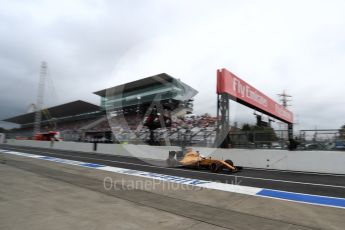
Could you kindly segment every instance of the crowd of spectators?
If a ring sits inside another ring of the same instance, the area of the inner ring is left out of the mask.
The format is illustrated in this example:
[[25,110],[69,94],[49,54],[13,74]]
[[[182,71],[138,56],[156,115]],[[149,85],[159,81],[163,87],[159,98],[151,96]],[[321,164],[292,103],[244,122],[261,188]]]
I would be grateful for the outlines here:
[[[62,122],[57,122],[55,127],[45,126],[41,127],[41,132],[54,130],[60,132],[62,137],[66,140],[81,140],[84,132],[95,133],[98,135],[101,133],[112,132],[114,135],[116,140],[122,142],[147,142],[150,138],[151,132],[153,132],[154,138],[158,143],[168,139],[172,143],[178,143],[182,141],[186,141],[192,144],[200,144],[204,145],[212,141],[215,136],[216,124],[216,118],[206,114],[200,116],[192,114],[182,117],[172,117],[169,125],[161,127],[151,130],[145,126],[144,118],[136,115],[132,115],[120,118],[118,117],[111,117],[107,118],[105,114],[103,117],[85,119],[76,121]],[[17,130],[17,135],[32,136],[32,127],[22,128]]]
[[182,117],[172,117],[171,124],[167,125],[169,127],[161,127],[151,130],[143,124],[143,119],[137,119],[136,116],[129,116],[125,119],[121,118],[122,119],[112,118],[110,121],[111,128],[117,140],[124,142],[147,142],[150,138],[151,132],[153,132],[155,142],[165,144],[164,142],[167,141],[178,144],[182,142],[186,142],[189,144],[193,144],[206,146],[214,141],[216,133],[216,118],[206,114],[200,116],[194,115],[190,115]]
[[95,118],[91,119],[88,119],[76,121],[65,122],[61,123],[57,123],[55,130],[58,131],[62,132],[63,131],[70,131],[77,132],[81,130],[82,128],[95,121],[100,118]]

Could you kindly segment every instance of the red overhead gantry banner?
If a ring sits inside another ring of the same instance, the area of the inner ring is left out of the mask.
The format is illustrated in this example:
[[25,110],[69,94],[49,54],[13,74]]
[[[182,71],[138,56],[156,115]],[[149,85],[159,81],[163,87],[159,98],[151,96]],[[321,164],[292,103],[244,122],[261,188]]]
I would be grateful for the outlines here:
[[293,113],[284,107],[268,97],[258,90],[235,75],[226,69],[217,70],[217,94],[221,94],[226,93],[230,95],[232,99],[238,102],[256,110],[262,112],[279,120],[289,123],[293,123]]

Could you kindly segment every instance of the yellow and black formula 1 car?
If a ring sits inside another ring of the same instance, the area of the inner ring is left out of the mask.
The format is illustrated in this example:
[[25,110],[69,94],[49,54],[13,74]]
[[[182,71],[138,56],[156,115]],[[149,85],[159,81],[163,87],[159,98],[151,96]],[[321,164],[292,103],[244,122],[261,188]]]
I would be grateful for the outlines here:
[[[223,169],[227,169],[231,172],[236,172],[242,169],[242,167],[234,166],[233,162],[230,160],[223,160],[213,159],[210,157],[204,157],[200,155],[200,153],[194,151],[190,148],[189,148],[184,156],[181,160],[177,161],[179,164],[185,167],[199,169],[204,168],[216,173],[222,171]],[[169,163],[171,160],[168,159]]]

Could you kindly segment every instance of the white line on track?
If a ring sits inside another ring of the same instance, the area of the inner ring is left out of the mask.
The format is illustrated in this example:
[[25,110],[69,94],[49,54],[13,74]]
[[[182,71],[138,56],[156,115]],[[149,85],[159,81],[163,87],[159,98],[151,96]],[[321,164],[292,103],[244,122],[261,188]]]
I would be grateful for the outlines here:
[[335,174],[325,173],[309,172],[296,171],[286,170],[272,169],[258,168],[246,167],[247,169],[259,171],[264,171],[271,172],[269,171],[278,172],[295,173],[299,174],[312,175],[328,176],[339,177],[345,177],[345,175],[343,174]]
[[[334,185],[324,184],[313,183],[305,182],[293,181],[274,179],[256,177],[242,176],[234,175],[222,174],[218,174],[227,177],[238,178],[251,179],[256,180],[271,181],[285,183],[300,184],[304,185],[317,186],[325,187],[340,188],[345,189],[345,186]],[[169,168],[160,166],[146,165],[135,163],[119,161],[114,160],[110,160],[80,156],[73,156],[74,157],[82,159],[96,160],[106,162],[111,162],[125,164],[140,166],[144,167],[157,168],[172,170],[178,171],[182,171],[211,175],[216,175],[213,173],[211,173],[199,171],[192,171],[187,169],[177,168]],[[31,150],[19,148],[12,148],[12,150],[30,151],[35,152],[41,153],[45,151]],[[64,154],[52,153],[47,151],[48,154],[65,157],[66,155]]]
[[[277,172],[292,173],[310,175],[330,176],[335,177],[344,177],[345,179],[345,174],[338,174],[326,173],[310,172],[296,171],[288,170],[272,169],[266,168],[262,168],[244,167],[247,169],[254,171],[261,171],[272,172],[270,171]],[[151,161],[162,162],[163,160],[156,159],[150,158],[139,158],[131,156],[119,155],[115,155],[103,153],[85,152],[70,150],[72,151],[60,149],[53,149],[55,150],[64,152],[81,153],[85,153],[91,155],[112,156],[119,158],[139,159],[140,160],[144,161],[146,160]],[[43,150],[39,150],[41,151],[35,150],[30,149],[21,148],[17,146],[13,147],[6,146],[6,148],[9,148],[13,150],[18,150],[40,152],[45,151]],[[220,175],[227,175],[225,174],[221,174],[220,172]]]

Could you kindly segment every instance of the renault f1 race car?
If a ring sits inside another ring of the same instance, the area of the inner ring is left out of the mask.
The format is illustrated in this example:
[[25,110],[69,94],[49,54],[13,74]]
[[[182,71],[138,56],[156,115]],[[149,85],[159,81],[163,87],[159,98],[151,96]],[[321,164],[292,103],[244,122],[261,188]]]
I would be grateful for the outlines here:
[[[199,169],[208,169],[212,172],[218,173],[224,169],[226,169],[230,171],[231,172],[236,172],[242,169],[242,167],[236,166],[234,166],[233,162],[230,160],[224,160],[212,159],[212,157],[205,157],[201,156],[199,152],[195,152],[190,147],[185,154],[182,159],[177,161],[177,164],[185,167]],[[176,165],[173,161],[172,157],[175,157],[171,153],[168,160],[168,164],[171,166]]]

